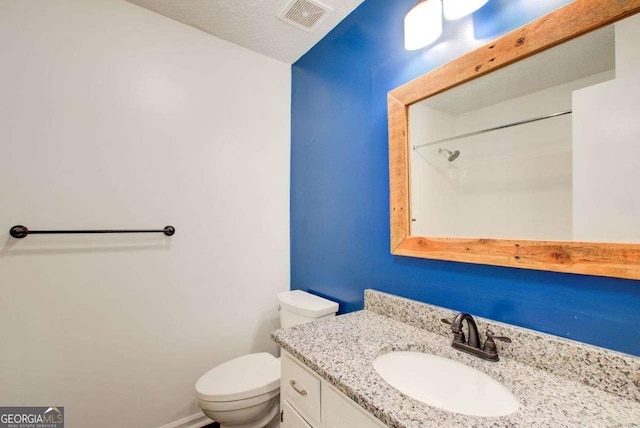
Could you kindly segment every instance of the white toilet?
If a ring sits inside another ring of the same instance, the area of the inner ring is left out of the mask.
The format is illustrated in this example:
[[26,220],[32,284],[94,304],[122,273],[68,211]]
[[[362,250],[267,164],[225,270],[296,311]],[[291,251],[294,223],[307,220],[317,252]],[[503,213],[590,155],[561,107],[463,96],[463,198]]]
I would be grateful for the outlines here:
[[[231,427],[238,428],[274,428],[279,426],[280,360],[267,352],[245,355],[223,363],[204,374],[197,382],[195,388],[199,406],[208,417],[220,424],[221,428]],[[338,309],[338,303],[298,290],[294,290],[277,294],[281,326],[283,328],[334,316]]]

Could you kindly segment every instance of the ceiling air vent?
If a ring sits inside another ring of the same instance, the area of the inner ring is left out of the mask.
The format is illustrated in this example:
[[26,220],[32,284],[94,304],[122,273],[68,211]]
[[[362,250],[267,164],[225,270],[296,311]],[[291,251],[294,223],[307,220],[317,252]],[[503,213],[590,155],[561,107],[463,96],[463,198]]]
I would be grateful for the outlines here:
[[310,0],[292,0],[279,15],[278,18],[283,21],[305,31],[310,32],[314,31],[319,25],[328,15],[332,10],[331,8],[318,2]]

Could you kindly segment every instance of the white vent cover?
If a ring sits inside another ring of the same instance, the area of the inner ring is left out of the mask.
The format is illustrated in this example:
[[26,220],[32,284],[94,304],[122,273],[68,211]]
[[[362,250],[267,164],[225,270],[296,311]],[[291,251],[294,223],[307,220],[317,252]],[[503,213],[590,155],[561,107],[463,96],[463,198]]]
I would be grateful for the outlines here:
[[332,10],[331,8],[316,1],[312,0],[292,0],[283,10],[278,17],[281,20],[298,28],[308,32],[314,31],[318,26],[328,15]]

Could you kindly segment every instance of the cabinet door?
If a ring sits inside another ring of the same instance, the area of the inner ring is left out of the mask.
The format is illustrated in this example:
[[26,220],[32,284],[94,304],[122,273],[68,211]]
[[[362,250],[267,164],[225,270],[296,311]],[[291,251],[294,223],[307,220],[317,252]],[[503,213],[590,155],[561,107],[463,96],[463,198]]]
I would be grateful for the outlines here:
[[281,360],[282,367],[281,376],[281,393],[283,401],[288,401],[291,406],[310,424],[316,427],[320,427],[320,378],[304,366],[299,363],[286,353],[283,353]]
[[280,428],[312,428],[291,406],[287,401],[282,401],[282,414]]
[[322,385],[322,398],[321,415],[323,428],[378,428],[387,426],[367,412],[346,396],[323,380]]

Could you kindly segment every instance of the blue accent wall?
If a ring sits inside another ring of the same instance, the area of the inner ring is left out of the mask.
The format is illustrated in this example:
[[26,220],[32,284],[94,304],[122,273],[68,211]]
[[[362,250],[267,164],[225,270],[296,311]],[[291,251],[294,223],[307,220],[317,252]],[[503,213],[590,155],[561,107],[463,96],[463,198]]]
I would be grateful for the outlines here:
[[341,313],[363,309],[363,290],[370,288],[461,311],[640,356],[640,281],[556,273],[400,257],[390,254],[388,146],[386,95],[388,91],[466,52],[567,2],[563,1],[492,0],[472,17],[455,22],[446,22],[442,42],[430,49],[408,52],[403,49],[403,18],[415,0],[366,0],[363,4],[294,65],[292,69],[291,246],[291,288],[308,290],[339,302]]

